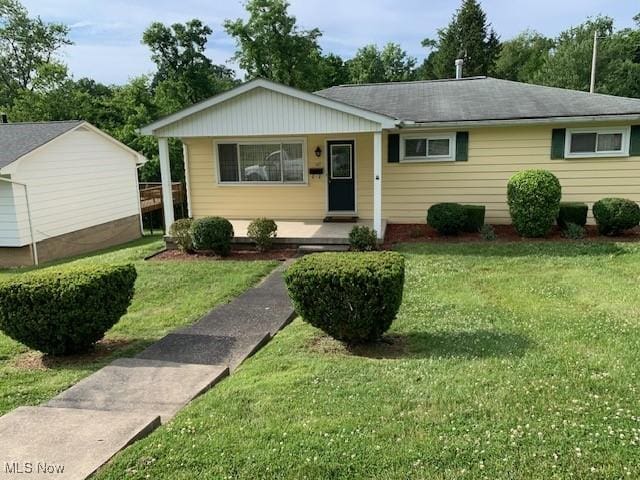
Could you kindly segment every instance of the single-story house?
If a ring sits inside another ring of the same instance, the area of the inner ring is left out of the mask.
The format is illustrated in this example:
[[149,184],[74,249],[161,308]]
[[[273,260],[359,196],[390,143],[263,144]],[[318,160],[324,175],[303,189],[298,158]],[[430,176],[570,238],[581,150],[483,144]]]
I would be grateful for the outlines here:
[[18,123],[0,122],[0,267],[22,266],[88,252],[130,241],[142,235],[137,168],[145,162],[144,157],[87,122],[81,121]]
[[[184,145],[189,211],[194,218],[218,214],[234,221],[265,216],[281,221],[321,222],[327,217],[349,216],[369,220],[382,238],[386,223],[424,223],[428,206],[442,201],[486,205],[488,223],[510,223],[506,194],[507,180],[517,171],[532,168],[548,169],[557,175],[562,185],[564,200],[592,203],[605,196],[622,196],[640,202],[640,100],[520,83],[483,76],[457,79],[335,86],[312,94],[259,78],[148,125],[141,132],[158,137],[163,181],[169,193],[168,137],[179,137]],[[170,208],[165,213],[167,226],[174,220]]]

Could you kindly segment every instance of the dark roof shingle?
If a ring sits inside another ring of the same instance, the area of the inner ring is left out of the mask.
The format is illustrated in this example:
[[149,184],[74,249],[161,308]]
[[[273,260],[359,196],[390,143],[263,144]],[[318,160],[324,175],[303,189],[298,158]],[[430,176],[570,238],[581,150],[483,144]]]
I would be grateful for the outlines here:
[[0,123],[0,168],[4,167],[15,161],[33,150],[49,142],[60,135],[80,125],[83,121],[61,121],[57,122],[10,123]]
[[620,97],[523,83],[486,77],[470,77],[461,79],[335,86],[315,93],[321,96],[406,121],[425,123],[525,119],[634,114],[640,114],[640,99]]

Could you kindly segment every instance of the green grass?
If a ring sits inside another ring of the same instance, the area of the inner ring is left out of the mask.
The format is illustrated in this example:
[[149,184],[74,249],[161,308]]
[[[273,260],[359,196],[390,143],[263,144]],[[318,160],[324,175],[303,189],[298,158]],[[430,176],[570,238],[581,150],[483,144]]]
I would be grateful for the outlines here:
[[640,246],[631,244],[536,243],[532,244],[414,245],[399,248],[408,258],[404,303],[391,332],[396,344],[351,353],[298,319],[231,376],[181,412],[176,419],[128,449],[97,477],[101,479],[190,479],[194,478],[283,479],[469,479],[638,478],[640,474],[640,326]]
[[[105,336],[110,342],[108,347],[98,351],[100,355],[82,358],[56,359],[44,358],[41,362],[39,353],[30,350],[0,333],[0,415],[20,405],[31,405],[43,402],[119,356],[131,356],[175,328],[192,322],[216,305],[222,303],[239,294],[266,274],[275,266],[274,262],[151,261],[147,262],[142,259],[161,248],[162,242],[157,237],[143,239],[118,248],[66,262],[57,262],[57,266],[81,262],[118,263],[131,262],[135,264],[138,273],[135,296],[127,314]],[[1,271],[0,279],[20,275],[20,271]]]

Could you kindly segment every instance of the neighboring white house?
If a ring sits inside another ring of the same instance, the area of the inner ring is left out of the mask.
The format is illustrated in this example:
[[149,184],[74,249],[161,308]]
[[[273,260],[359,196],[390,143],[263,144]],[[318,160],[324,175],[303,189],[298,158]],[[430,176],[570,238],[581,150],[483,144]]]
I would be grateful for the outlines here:
[[[137,168],[145,162],[144,157],[87,122],[81,121],[31,123],[0,123],[0,267],[32,265],[37,257],[40,262],[96,250],[136,239],[142,235]],[[36,245],[35,252],[32,246],[33,241]]]

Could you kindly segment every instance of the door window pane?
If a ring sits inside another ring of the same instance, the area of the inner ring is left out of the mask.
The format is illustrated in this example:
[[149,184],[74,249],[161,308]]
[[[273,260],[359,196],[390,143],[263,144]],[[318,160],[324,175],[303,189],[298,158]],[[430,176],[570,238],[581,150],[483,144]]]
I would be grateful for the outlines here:
[[428,156],[450,156],[449,146],[450,147],[449,143],[449,139],[431,139],[428,143]]
[[427,149],[427,139],[405,139],[405,157],[425,157]]
[[597,141],[597,152],[622,151],[622,133],[609,133],[607,134],[598,134]]
[[331,177],[336,179],[343,178],[352,178],[351,165],[351,145],[331,145],[330,149],[331,151]]
[[572,133],[571,138],[570,153],[587,153],[596,151],[596,145],[597,133]]

